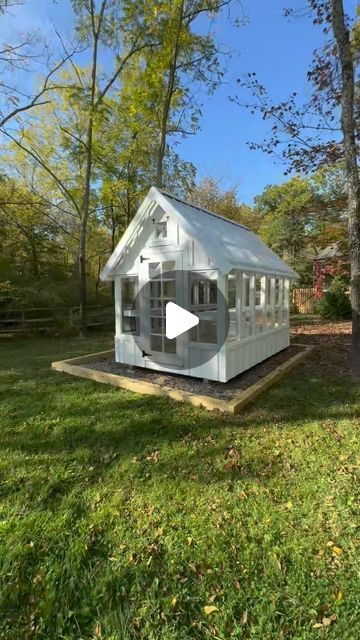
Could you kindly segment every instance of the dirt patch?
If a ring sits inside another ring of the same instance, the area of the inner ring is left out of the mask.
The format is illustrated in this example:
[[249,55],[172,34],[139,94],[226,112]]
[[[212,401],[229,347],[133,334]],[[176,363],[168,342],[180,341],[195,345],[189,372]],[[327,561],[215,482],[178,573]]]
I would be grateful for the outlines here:
[[228,382],[224,383],[213,381],[204,382],[202,379],[193,378],[177,374],[173,374],[154,371],[117,363],[112,359],[93,361],[80,365],[82,366],[91,369],[148,382],[162,386],[188,392],[194,394],[223,399],[227,401],[232,400],[237,393],[248,388],[272,372],[279,366],[303,350],[302,346],[292,345],[245,372],[237,376]]
[[314,350],[310,353],[308,358],[304,361],[303,366],[321,375],[329,376],[349,375],[349,358],[351,339],[351,322],[317,322],[312,324],[300,325],[296,325],[291,328],[291,339],[296,342],[314,345]]

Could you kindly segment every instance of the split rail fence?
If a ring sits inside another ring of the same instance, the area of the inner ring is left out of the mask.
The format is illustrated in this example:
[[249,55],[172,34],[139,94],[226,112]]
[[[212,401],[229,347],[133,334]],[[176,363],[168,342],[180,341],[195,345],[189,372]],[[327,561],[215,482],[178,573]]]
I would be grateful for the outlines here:
[[[79,311],[79,307],[64,308],[54,307],[46,308],[8,309],[0,309],[0,333],[16,333],[43,332],[47,330],[54,330],[64,328],[78,328],[80,324]],[[114,326],[114,306],[105,307],[97,305],[87,307],[87,327],[108,327],[110,328]]]

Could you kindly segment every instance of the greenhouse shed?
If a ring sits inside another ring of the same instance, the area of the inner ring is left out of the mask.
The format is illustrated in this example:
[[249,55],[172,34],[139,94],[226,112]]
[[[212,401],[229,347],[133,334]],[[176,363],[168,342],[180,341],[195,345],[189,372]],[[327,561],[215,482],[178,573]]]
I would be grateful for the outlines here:
[[[115,354],[116,362],[224,382],[289,346],[289,284],[298,278],[297,274],[290,268],[252,232],[242,225],[184,201],[157,188],[152,187],[101,273],[102,280],[113,280],[115,287],[115,313],[116,319]],[[200,318],[198,325],[171,340],[166,335],[166,304],[173,302]]]

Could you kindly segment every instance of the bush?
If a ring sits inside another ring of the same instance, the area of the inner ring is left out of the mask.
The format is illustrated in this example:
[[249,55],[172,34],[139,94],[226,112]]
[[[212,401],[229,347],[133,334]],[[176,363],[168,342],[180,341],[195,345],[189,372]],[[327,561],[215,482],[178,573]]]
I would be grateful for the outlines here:
[[329,290],[325,292],[324,297],[319,302],[317,306],[317,311],[322,318],[327,319],[343,319],[351,317],[351,305],[347,289],[348,287],[345,281],[340,277],[336,275],[331,285]]

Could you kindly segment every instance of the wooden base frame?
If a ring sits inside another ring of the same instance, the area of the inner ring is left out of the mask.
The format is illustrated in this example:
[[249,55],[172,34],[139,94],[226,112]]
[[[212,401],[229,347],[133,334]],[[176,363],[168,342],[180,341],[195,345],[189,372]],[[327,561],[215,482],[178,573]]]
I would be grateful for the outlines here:
[[137,393],[170,398],[177,401],[185,402],[209,410],[216,410],[232,414],[238,414],[245,406],[251,402],[263,392],[279,381],[292,369],[307,357],[314,347],[309,345],[294,343],[292,345],[304,348],[301,352],[291,357],[257,382],[246,389],[236,393],[233,399],[229,401],[214,397],[195,394],[185,391],[162,386],[145,381],[105,372],[81,366],[92,361],[106,360],[114,357],[114,350],[103,351],[52,363],[52,369],[59,372],[65,372],[72,375],[115,386]]

